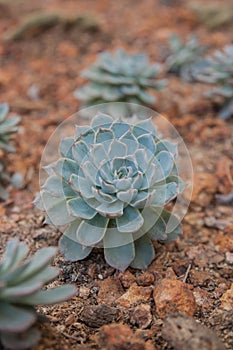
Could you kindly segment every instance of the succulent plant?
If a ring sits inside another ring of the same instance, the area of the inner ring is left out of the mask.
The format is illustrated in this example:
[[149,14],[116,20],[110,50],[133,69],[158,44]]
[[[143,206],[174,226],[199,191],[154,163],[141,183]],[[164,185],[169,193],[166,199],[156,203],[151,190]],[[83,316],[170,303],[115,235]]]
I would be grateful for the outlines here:
[[190,36],[186,42],[182,42],[181,38],[176,35],[171,36],[169,41],[171,53],[166,60],[167,71],[179,75],[183,79],[187,81],[193,80],[192,72],[192,68],[201,61],[203,55],[206,50],[206,46],[200,44],[198,38],[195,36]]
[[11,135],[15,133],[19,129],[17,125],[20,119],[20,117],[16,116],[15,117],[7,118],[7,117],[9,110],[8,104],[4,103],[0,105],[0,149],[7,152],[12,152],[15,150],[13,146],[9,144],[11,137]]
[[178,219],[163,207],[175,197],[184,189],[184,183],[178,176],[175,161],[177,154],[177,145],[164,140],[160,140],[156,129],[151,119],[143,120],[132,125],[122,120],[114,120],[108,115],[99,113],[94,117],[90,126],[78,126],[74,137],[65,138],[61,142],[60,148],[61,158],[46,167],[49,176],[35,200],[35,205],[42,210],[46,211],[46,222],[59,226],[67,225],[60,241],[60,248],[66,259],[72,261],[81,260],[88,256],[94,246],[102,246],[107,264],[124,271],[129,265],[136,268],[145,269],[154,258],[154,250],[151,240],[159,240],[168,241],[176,239],[181,233],[181,227]]
[[37,343],[40,337],[39,331],[33,327],[39,316],[33,306],[41,304],[46,305],[64,301],[75,294],[75,287],[68,285],[50,289],[40,290],[44,286],[58,275],[59,271],[54,267],[48,265],[56,253],[56,249],[52,247],[40,249],[35,255],[25,260],[28,253],[28,248],[26,244],[17,240],[19,239],[12,239],[7,245],[5,253],[0,265],[0,342],[5,347],[9,349],[23,349],[28,348]]
[[230,118],[233,114],[233,45],[226,45],[222,51],[216,50],[212,57],[207,57],[203,63],[202,67],[198,70],[196,70],[195,77],[200,81],[208,83],[218,85],[208,95],[211,97],[215,95],[221,96],[224,100],[222,109],[221,109],[219,114],[220,118],[225,119]]
[[83,101],[86,106],[108,102],[123,102],[136,103],[146,105],[152,105],[155,101],[155,97],[146,91],[149,89],[160,90],[166,86],[167,81],[164,79],[155,79],[161,70],[160,65],[156,63],[150,65],[147,55],[143,53],[139,54],[130,55],[118,48],[113,54],[107,51],[100,54],[96,62],[87,69],[83,71],[82,76],[91,81],[85,85],[85,86],[75,91],[75,96],[79,99]]
[[[0,157],[5,156],[3,155],[7,152],[14,152],[14,148],[10,143],[12,133],[13,135],[18,129],[17,125],[20,119],[20,117],[16,116],[15,117],[7,118],[8,112],[9,112],[9,108],[7,104],[3,103],[4,104],[0,104],[0,150],[1,152]],[[6,173],[5,168],[4,160],[0,158],[0,198],[4,200],[8,199],[8,193],[6,189],[6,184],[10,182],[10,176]]]

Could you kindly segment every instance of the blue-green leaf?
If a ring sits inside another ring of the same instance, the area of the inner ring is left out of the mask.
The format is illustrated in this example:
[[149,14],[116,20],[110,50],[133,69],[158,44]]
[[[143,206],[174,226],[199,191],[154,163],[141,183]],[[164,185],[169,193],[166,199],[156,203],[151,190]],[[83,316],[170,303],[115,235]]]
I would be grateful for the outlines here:
[[90,151],[90,150],[85,142],[81,140],[82,141],[75,142],[72,147],[72,152],[74,160],[80,165],[80,164],[86,160]]
[[66,261],[76,261],[81,260],[85,258],[89,255],[92,250],[92,247],[90,247],[84,246],[77,242],[76,232],[81,222],[80,220],[75,220],[74,222],[70,224],[66,231],[64,233],[59,242],[59,247]]
[[98,214],[92,219],[87,221],[83,220],[78,228],[77,233],[77,239],[79,243],[84,245],[87,246],[93,246],[102,240],[105,234],[108,225],[109,219]]
[[134,246],[133,242],[125,245],[120,246],[112,248],[106,248],[104,249],[104,253],[105,259],[109,265],[120,270],[121,271],[125,271],[127,267],[128,267],[134,258],[135,254]]
[[61,156],[67,158],[73,159],[72,148],[72,146],[74,142],[74,138],[72,137],[68,137],[63,139],[62,138],[60,145],[59,149],[60,149]]
[[79,172],[79,167],[77,163],[77,162],[67,158],[61,158],[61,159],[57,161],[54,167],[54,170],[57,175],[64,179],[64,181],[69,182],[72,174],[78,174]]
[[5,302],[0,302],[0,328],[1,332],[22,332],[28,329],[32,324],[36,322],[37,317],[35,311],[31,309],[27,309],[24,307],[17,306],[11,305]]
[[75,219],[67,212],[66,200],[65,198],[61,198],[55,197],[50,194],[46,192],[42,192],[42,194],[41,194],[44,207],[46,211],[46,213],[50,220],[52,224],[57,225],[64,225],[73,221]]
[[108,128],[109,126],[113,121],[113,119],[108,115],[100,113],[98,113],[92,120],[91,126],[94,128],[101,126],[101,127]]
[[135,257],[133,261],[131,262],[130,266],[134,268],[141,269],[146,269],[151,262],[153,261],[155,257],[155,253],[153,245],[151,241],[147,235],[142,236],[142,237],[135,241],[134,246],[135,244]]
[[96,208],[96,209],[101,215],[111,218],[109,217],[113,218],[122,216],[123,214],[124,203],[118,200],[113,203],[103,203]]
[[82,219],[92,219],[96,214],[96,210],[89,206],[85,200],[83,198],[79,197],[80,198],[76,198],[68,200],[67,203],[68,210],[70,215],[77,218]]
[[172,182],[173,183],[170,183],[162,185],[156,187],[156,193],[149,201],[151,206],[158,207],[159,207],[163,206],[176,197],[179,191],[178,192],[178,187],[176,183]]
[[130,190],[123,191],[119,191],[117,194],[117,198],[120,200],[124,203],[130,203],[136,195],[138,191],[135,189],[128,189]]
[[122,216],[118,218],[116,218],[116,222],[118,230],[121,232],[135,232],[140,229],[140,228],[143,224],[144,220],[139,210],[134,208],[130,206],[127,206],[124,210],[124,212]]
[[109,159],[111,159],[115,157],[122,157],[126,156],[127,152],[127,148],[125,144],[115,139],[114,138],[110,145],[108,153]]
[[42,188],[42,189],[56,197],[63,197],[61,198],[68,197],[73,197],[77,195],[77,193],[66,183],[62,181],[62,179],[54,175],[55,176],[50,176],[46,181]]

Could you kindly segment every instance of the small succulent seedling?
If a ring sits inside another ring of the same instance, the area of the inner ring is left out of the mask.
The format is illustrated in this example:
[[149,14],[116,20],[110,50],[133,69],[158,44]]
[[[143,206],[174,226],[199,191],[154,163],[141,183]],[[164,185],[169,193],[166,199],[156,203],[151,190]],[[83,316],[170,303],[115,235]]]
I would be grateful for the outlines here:
[[56,268],[49,265],[57,250],[52,247],[40,249],[35,255],[25,260],[28,253],[28,248],[26,244],[18,241],[18,238],[8,242],[4,256],[0,264],[0,343],[8,349],[16,349],[16,350],[28,348],[32,346],[40,340],[40,332],[33,326],[40,316],[35,310],[35,306],[41,304],[45,305],[52,304],[64,301],[71,297],[75,294],[75,287],[68,285],[50,289],[42,290],[40,289],[56,277],[59,272]]
[[189,81],[193,79],[192,74],[192,69],[195,65],[199,63],[203,55],[206,50],[206,46],[200,44],[199,39],[195,36],[190,36],[184,43],[178,35],[174,35],[170,38],[169,42],[171,53],[166,60],[167,71],[179,75],[183,80]]
[[219,115],[221,119],[226,119],[230,118],[233,114],[233,45],[226,45],[221,52],[218,50],[214,52],[213,56],[209,57],[203,62],[202,69],[196,71],[195,77],[199,80],[208,83],[217,85],[218,86],[208,93],[208,96],[211,97],[218,95],[223,98],[223,106],[220,111]]
[[[6,153],[9,152],[14,152],[14,148],[10,143],[12,134],[16,133],[18,129],[18,123],[20,119],[21,118],[17,116],[9,118],[6,116],[8,116],[9,108],[7,104],[3,103],[4,104],[0,104],[0,157]],[[5,185],[10,182],[10,178],[8,174],[6,173],[5,169],[5,165],[3,159],[0,159],[0,198],[4,200],[8,198],[8,193],[6,189],[5,190]]]
[[87,69],[83,71],[82,76],[91,81],[85,85],[85,86],[75,91],[75,96],[84,102],[85,106],[89,106],[107,102],[121,102],[136,103],[146,105],[152,105],[155,101],[155,97],[148,92],[149,89],[160,90],[166,86],[167,81],[164,79],[155,79],[161,70],[160,65],[156,63],[150,64],[146,54],[138,54],[130,55],[119,48],[114,54],[107,51],[100,54],[96,62]]
[[129,266],[141,269],[146,268],[154,258],[155,254],[151,240],[159,240],[168,241],[175,240],[181,233],[181,228],[178,219],[168,211],[164,209],[165,205],[175,198],[184,188],[182,180],[178,177],[175,161],[177,154],[177,146],[165,140],[160,140],[156,129],[151,120],[147,119],[132,125],[121,120],[113,120],[110,116],[98,113],[92,121],[91,126],[83,126],[77,127],[75,136],[62,140],[60,150],[61,158],[46,168],[49,176],[35,202],[38,207],[46,212],[46,222],[56,225],[68,225],[60,241],[60,247],[66,259],[72,261],[81,260],[88,256],[94,246],[103,246],[105,258],[108,264],[120,270],[124,270]]

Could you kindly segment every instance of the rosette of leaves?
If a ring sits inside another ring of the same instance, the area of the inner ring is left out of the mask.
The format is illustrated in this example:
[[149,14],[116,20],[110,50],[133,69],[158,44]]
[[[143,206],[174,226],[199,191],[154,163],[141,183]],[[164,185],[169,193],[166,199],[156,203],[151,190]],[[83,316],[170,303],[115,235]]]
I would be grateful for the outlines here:
[[[18,129],[18,124],[21,118],[17,116],[9,118],[8,117],[9,108],[7,104],[3,103],[4,104],[0,104],[0,157],[4,156],[4,154],[9,152],[13,152],[15,151],[14,147],[10,144],[12,134],[16,133]],[[8,193],[6,189],[5,190],[6,184],[10,182],[10,178],[8,174],[6,172],[5,167],[4,160],[0,158],[0,198],[6,200],[8,197]]]
[[161,90],[167,85],[167,80],[163,79],[155,79],[162,69],[158,63],[150,64],[147,55],[143,53],[130,55],[120,49],[117,49],[114,54],[107,51],[100,54],[96,62],[87,69],[82,72],[82,76],[90,81],[83,87],[75,91],[75,96],[79,99],[83,101],[86,107],[97,104],[109,102],[124,102],[141,104],[146,105],[152,105],[155,101],[155,97],[148,92],[149,89],[157,90]]
[[49,265],[56,252],[56,248],[50,247],[41,249],[34,255],[27,259],[25,259],[28,253],[28,248],[26,244],[18,241],[18,238],[8,242],[3,258],[0,262],[0,344],[9,349],[16,349],[16,350],[28,348],[32,346],[38,342],[40,338],[40,332],[34,325],[41,316],[35,311],[35,306],[41,304],[45,305],[52,304],[64,301],[71,297],[75,294],[75,287],[70,285],[62,286],[50,289],[42,290],[40,289],[57,276],[59,272],[56,268]]
[[193,68],[200,62],[202,57],[206,50],[206,46],[200,44],[199,39],[195,36],[190,36],[184,43],[178,35],[174,35],[170,37],[169,44],[171,53],[166,60],[167,71],[171,73],[175,73],[183,79],[187,81],[193,80]]
[[176,197],[184,189],[184,184],[177,174],[175,160],[177,156],[177,146],[164,139],[160,140],[155,127],[150,118],[131,125],[123,120],[113,120],[109,115],[97,114],[90,125],[77,127],[75,136],[62,140],[60,148],[61,158],[46,168],[49,176],[35,202],[40,209],[46,211],[46,222],[56,225],[68,225],[60,241],[60,248],[66,259],[72,261],[81,260],[88,256],[94,246],[103,246],[106,263],[120,270],[124,270],[129,266],[141,269],[146,268],[154,258],[155,254],[152,240],[173,241],[181,234],[181,227],[177,218],[163,207]]
[[200,81],[211,84],[215,84],[217,86],[209,92],[208,95],[210,97],[217,95],[223,97],[223,106],[220,111],[219,115],[221,119],[226,119],[230,118],[233,114],[233,45],[226,45],[222,51],[216,50],[212,56],[207,57],[203,63],[202,69],[196,71],[195,77]]

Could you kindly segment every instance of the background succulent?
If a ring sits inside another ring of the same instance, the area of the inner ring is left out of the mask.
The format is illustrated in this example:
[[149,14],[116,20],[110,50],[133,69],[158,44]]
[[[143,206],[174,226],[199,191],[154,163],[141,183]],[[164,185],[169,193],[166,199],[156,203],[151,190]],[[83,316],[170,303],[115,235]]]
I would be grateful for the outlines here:
[[0,198],[4,200],[8,199],[9,195],[7,190],[6,187],[7,185],[11,180],[10,176],[8,175],[6,171],[4,162],[0,159]]
[[153,239],[168,241],[176,239],[181,232],[181,228],[178,219],[169,212],[164,209],[165,205],[179,194],[184,188],[182,180],[178,177],[175,162],[177,154],[177,146],[165,140],[160,140],[151,119],[147,119],[132,125],[121,120],[114,120],[108,115],[98,114],[92,121],[91,126],[83,126],[77,127],[75,136],[62,140],[60,148],[61,158],[46,168],[49,176],[35,202],[39,208],[46,211],[46,222],[58,225],[68,225],[60,241],[60,247],[66,259],[73,261],[80,260],[88,256],[94,246],[103,246],[105,258],[110,265],[124,271],[129,266],[142,269],[147,267],[154,257]]
[[6,189],[6,184],[10,182],[10,178],[5,169],[6,167],[4,163],[3,156],[8,152],[14,152],[14,148],[10,143],[12,134],[16,133],[18,129],[18,123],[20,119],[21,118],[17,116],[9,118],[6,116],[8,116],[9,108],[7,104],[3,103],[4,104],[0,104],[0,198],[6,200],[8,197],[8,193]]
[[217,95],[223,97],[224,102],[223,107],[220,111],[219,115],[221,119],[226,119],[230,118],[233,114],[233,45],[226,45],[222,51],[216,50],[212,57],[207,57],[205,61],[203,62],[202,69],[196,71],[195,77],[200,81],[208,83],[218,85],[208,95],[211,97]]
[[147,55],[143,53],[139,54],[130,55],[120,49],[117,49],[114,54],[107,51],[100,54],[96,62],[87,69],[83,71],[82,76],[91,81],[85,85],[85,86],[75,91],[75,96],[79,99],[83,101],[86,106],[108,102],[123,102],[136,103],[146,105],[152,105],[155,101],[155,97],[148,92],[148,89],[161,90],[166,86],[166,80],[155,79],[161,70],[160,65],[156,63],[150,65]]
[[206,46],[200,44],[199,39],[195,36],[190,36],[184,43],[178,35],[174,35],[170,37],[169,43],[171,54],[167,57],[166,61],[167,71],[179,75],[183,79],[187,81],[193,80],[192,72],[192,68],[201,61],[203,55],[206,50]]
[[16,149],[10,144],[11,136],[18,130],[18,126],[17,126],[21,118],[17,116],[9,118],[7,117],[8,115],[9,109],[8,104],[4,103],[0,105],[0,149],[7,152],[12,152]]
[[25,260],[28,253],[28,248],[25,243],[21,243],[16,239],[8,242],[4,256],[0,264],[0,341],[5,348],[12,349],[23,349],[28,348],[37,343],[40,337],[39,331],[33,327],[39,316],[36,312],[34,306],[40,304],[52,304],[66,300],[75,294],[75,289],[72,285],[61,286],[53,289],[41,290],[41,288],[56,277],[59,272],[56,268],[49,265],[57,250],[51,247],[41,249],[33,256]]

